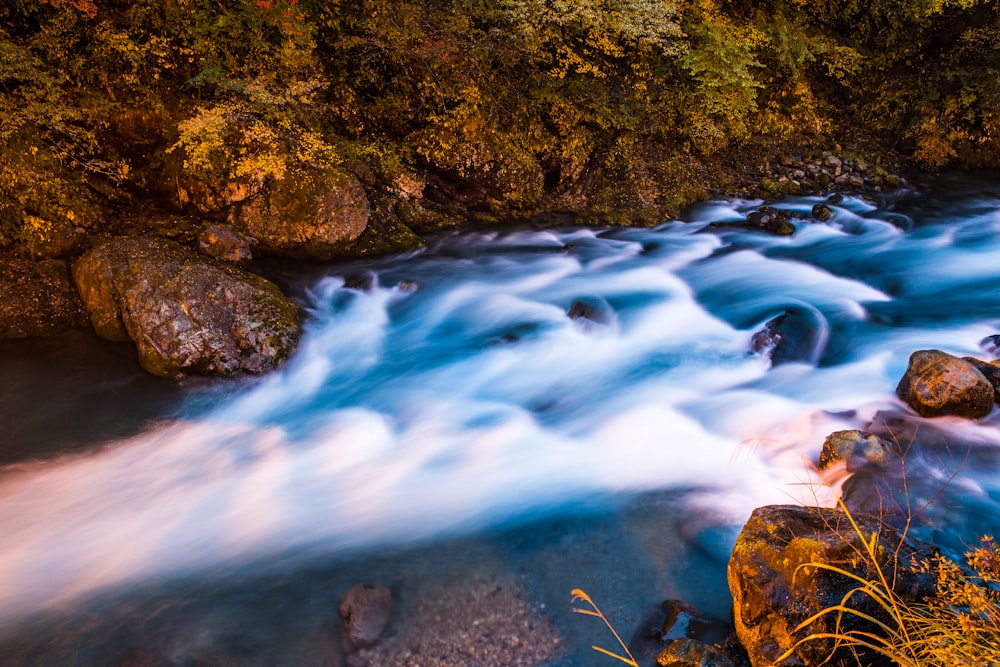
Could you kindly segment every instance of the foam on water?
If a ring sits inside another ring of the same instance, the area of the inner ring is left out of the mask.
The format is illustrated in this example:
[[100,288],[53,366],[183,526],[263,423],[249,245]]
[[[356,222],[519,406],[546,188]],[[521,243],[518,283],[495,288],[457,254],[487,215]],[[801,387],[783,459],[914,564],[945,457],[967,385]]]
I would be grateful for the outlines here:
[[[423,254],[366,265],[379,279],[370,291],[349,290],[337,269],[311,287],[307,329],[297,353],[284,369],[238,390],[207,413],[192,406],[189,417],[82,456],[8,469],[0,478],[0,617],[7,620],[112,588],[300,549],[327,552],[424,539],[454,531],[471,531],[520,514],[537,514],[575,500],[664,488],[688,489],[690,502],[701,510],[741,518],[760,503],[825,500],[809,469],[829,431],[859,426],[881,408],[899,406],[892,391],[911,350],[929,346],[969,355],[1000,320],[996,234],[974,235],[968,226],[998,225],[995,211],[906,231],[869,204],[848,198],[828,226],[796,221],[800,233],[785,239],[709,226],[710,222],[740,220],[757,202],[715,202],[696,209],[688,223],[671,223],[652,230],[581,230],[453,235]],[[802,361],[775,366],[749,348],[754,331],[788,309],[799,309],[820,329],[815,350]],[[960,294],[958,312],[928,319],[923,301]],[[594,305],[604,316],[575,321],[566,314],[578,299]],[[803,199],[791,204],[807,212],[817,200]]]

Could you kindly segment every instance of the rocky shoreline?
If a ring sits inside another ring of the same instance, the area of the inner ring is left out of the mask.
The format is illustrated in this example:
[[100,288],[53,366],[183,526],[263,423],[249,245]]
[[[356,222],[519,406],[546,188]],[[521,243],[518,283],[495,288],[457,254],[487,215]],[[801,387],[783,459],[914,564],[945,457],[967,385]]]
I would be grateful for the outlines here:
[[[494,224],[510,214],[471,205],[432,175],[406,171],[385,182],[365,165],[358,164],[247,188],[182,178],[176,182],[173,213],[133,201],[130,209],[106,208],[102,225],[52,226],[34,240],[7,248],[0,257],[0,339],[45,336],[87,326],[107,340],[135,342],[142,367],[154,374],[169,377],[191,374],[261,373],[278,365],[293,351],[298,332],[297,306],[260,273],[253,258],[282,257],[295,261],[318,262],[397,253],[421,247],[420,235],[447,228]],[[719,166],[728,185],[713,194],[762,198],[774,202],[786,195],[845,192],[874,193],[904,185],[896,159],[892,171],[837,147],[821,151],[788,151],[775,158],[758,154],[756,168]],[[620,210],[609,218],[588,197],[585,183],[568,199],[562,197],[547,214],[520,212],[543,224],[656,224],[663,221],[635,202],[623,201]],[[793,234],[789,212],[768,205],[747,218],[746,228],[776,234]],[[679,185],[675,183],[648,184],[651,198]],[[817,221],[828,219],[830,210],[821,204],[812,213]]]

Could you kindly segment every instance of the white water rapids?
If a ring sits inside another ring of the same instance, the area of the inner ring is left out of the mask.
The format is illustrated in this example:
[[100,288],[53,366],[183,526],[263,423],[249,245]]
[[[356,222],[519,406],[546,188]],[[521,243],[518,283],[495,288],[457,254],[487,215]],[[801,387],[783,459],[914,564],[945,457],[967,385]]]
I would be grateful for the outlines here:
[[[741,521],[755,506],[777,502],[830,502],[809,471],[827,432],[862,427],[878,410],[901,407],[893,391],[911,352],[925,347],[984,357],[979,341],[1000,331],[1000,202],[978,198],[948,217],[915,218],[848,197],[828,224],[796,220],[797,234],[783,239],[716,224],[740,220],[760,202],[717,202],[699,207],[682,221],[647,230],[571,230],[460,234],[439,238],[424,252],[349,267],[375,272],[375,286],[366,290],[346,288],[342,266],[310,287],[306,332],[297,353],[283,369],[258,381],[233,383],[210,410],[192,404],[183,418],[86,453],[0,468],[0,623],[153,578],[190,573],[300,548],[329,553],[475,530],[513,516],[537,515],[564,503],[657,489],[687,489],[690,511],[713,512]],[[808,323],[808,347],[798,360],[776,365],[750,349],[751,337],[769,320],[791,310]],[[990,419],[980,425],[945,422],[999,442]],[[997,476],[983,473],[972,485],[984,495],[995,489]],[[567,316],[576,301],[585,303],[599,322]],[[806,213],[819,199],[803,198],[782,205]]]

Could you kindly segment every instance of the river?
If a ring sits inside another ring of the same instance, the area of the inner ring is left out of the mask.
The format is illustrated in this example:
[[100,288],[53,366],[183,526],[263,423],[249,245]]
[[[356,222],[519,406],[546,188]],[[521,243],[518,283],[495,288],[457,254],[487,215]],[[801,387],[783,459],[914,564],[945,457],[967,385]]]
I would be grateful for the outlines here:
[[[910,494],[933,502],[921,524],[926,535],[953,546],[1000,529],[997,413],[977,422],[917,419],[893,393],[911,352],[929,347],[989,359],[983,340],[1000,332],[1000,188],[987,179],[971,184],[958,179],[946,191],[843,198],[826,224],[797,218],[794,236],[777,237],[736,227],[761,201],[710,201],[655,229],[512,229],[441,234],[410,255],[279,271],[279,279],[306,304],[305,334],[286,367],[264,378],[176,383],[143,376],[129,348],[76,333],[54,341],[7,342],[0,345],[0,377],[7,435],[0,458],[0,661],[5,665],[123,664],[149,650],[164,664],[295,664],[274,649],[334,627],[338,596],[359,581],[391,585],[404,615],[437,598],[459,624],[474,603],[463,597],[492,581],[532,609],[562,642],[550,664],[614,664],[588,648],[605,637],[589,618],[569,614],[569,589],[584,587],[629,635],[652,606],[671,596],[726,615],[725,563],[736,534],[754,506],[772,503],[831,503],[831,491],[813,471],[824,436],[836,429],[871,428],[914,448]],[[796,345],[770,354],[751,350],[754,334],[783,313]],[[777,205],[805,214],[824,199],[801,197]]]

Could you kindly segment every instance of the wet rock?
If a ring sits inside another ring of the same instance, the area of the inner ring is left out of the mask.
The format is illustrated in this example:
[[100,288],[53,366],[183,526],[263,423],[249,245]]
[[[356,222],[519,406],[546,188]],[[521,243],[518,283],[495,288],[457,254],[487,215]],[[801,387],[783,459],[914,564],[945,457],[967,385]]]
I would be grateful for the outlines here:
[[853,472],[873,466],[878,467],[884,467],[888,461],[892,450],[890,445],[877,436],[860,430],[845,430],[834,432],[827,436],[823,444],[820,456],[818,468],[822,470],[839,461],[845,461],[847,472]]
[[87,252],[73,267],[73,276],[96,333],[107,340],[135,342],[142,367],[153,374],[170,377],[183,373],[225,375],[239,372],[262,373],[282,363],[293,348],[300,332],[296,307],[272,283],[258,276],[192,253],[174,242],[154,238],[115,238]]
[[657,655],[656,661],[657,667],[735,667],[736,663],[719,647],[693,639],[675,639]]
[[756,211],[749,214],[746,219],[746,224],[749,228],[762,230],[775,235],[785,236],[794,234],[795,228],[791,221],[793,215],[788,211],[765,206]]
[[378,285],[378,277],[376,273],[372,271],[364,271],[366,272],[346,276],[343,288],[366,292],[372,290]]
[[284,256],[320,260],[328,260],[343,254],[366,229],[371,215],[370,205],[363,186],[354,174],[336,169],[329,169],[321,171],[299,172],[271,184],[266,192],[250,200],[234,213],[234,223],[245,232],[259,241],[258,250]]
[[816,363],[821,355],[826,341],[826,324],[818,314],[797,309],[788,309],[782,314],[771,319],[751,337],[751,349],[755,352],[768,355],[773,365],[792,362]]
[[1000,403],[1000,361],[985,361],[970,357],[963,357],[963,359],[973,365],[990,383],[993,387],[994,391],[994,402]]
[[812,209],[811,214],[813,218],[821,222],[828,222],[833,216],[833,212],[831,208],[824,204],[815,204]]
[[86,314],[65,261],[53,259],[35,261],[25,258],[7,258],[0,260],[0,338],[18,338],[53,335],[72,329],[86,326]]
[[1000,334],[988,336],[981,340],[979,344],[980,348],[995,358],[1000,358]]
[[247,266],[252,262],[252,250],[250,241],[245,237],[239,234],[232,226],[224,224],[211,224],[198,235],[198,249],[202,254],[219,260],[231,262],[238,265]]
[[[667,600],[650,612],[629,643],[630,650],[639,662],[651,662],[664,654],[664,650],[677,640],[690,640],[708,646],[721,644],[732,636],[732,625],[727,621],[709,616],[688,604],[678,600]],[[673,659],[680,659],[680,654],[673,652],[666,654]]]
[[912,353],[908,367],[896,389],[897,395],[923,417],[932,417],[952,415],[975,419],[985,416],[992,410],[994,399],[994,389],[988,379],[971,363],[938,350],[923,350]]
[[610,323],[613,319],[613,314],[607,304],[598,302],[593,300],[574,300],[570,306],[567,313],[568,317],[573,320],[582,320],[597,324],[605,325]]
[[[771,666],[800,639],[812,633],[826,633],[836,630],[836,614],[824,614],[796,633],[795,628],[818,612],[838,605],[857,584],[853,580],[823,568],[809,567],[814,562],[840,568],[869,580],[877,577],[876,564],[858,556],[864,553],[863,539],[852,527],[846,515],[836,510],[793,506],[767,506],[755,510],[738,537],[728,567],[728,581],[734,600],[734,617],[737,635],[747,650],[752,667]],[[902,537],[898,531],[881,523],[876,516],[854,515],[864,539],[878,534],[877,566],[890,576],[895,576],[895,592],[905,601],[921,600],[933,591],[933,577],[914,571],[910,563],[933,556],[932,547]],[[799,645],[785,664],[821,665],[835,648],[831,640],[818,639]],[[847,600],[847,606],[886,622],[884,611],[867,596],[856,593]],[[878,632],[878,627],[852,614],[842,616],[840,631]],[[841,647],[834,654],[829,664],[856,664],[849,648]],[[874,654],[861,654],[861,664],[888,665],[893,663]]]
[[836,205],[842,203],[844,199],[843,195],[839,193],[834,193],[827,198],[826,203],[832,205]]
[[339,612],[343,625],[346,647],[351,651],[372,646],[378,642],[387,627],[392,609],[392,594],[388,588],[369,585],[358,585],[348,591],[340,601]]

